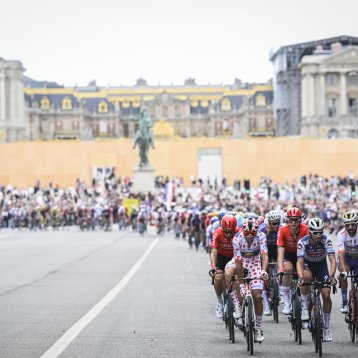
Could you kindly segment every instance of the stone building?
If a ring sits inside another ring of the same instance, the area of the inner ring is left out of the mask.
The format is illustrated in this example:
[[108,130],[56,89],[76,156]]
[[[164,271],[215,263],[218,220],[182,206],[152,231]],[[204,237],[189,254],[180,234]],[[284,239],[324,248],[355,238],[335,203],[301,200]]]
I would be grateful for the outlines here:
[[324,50],[322,46],[317,46],[312,55],[304,56],[301,61],[300,66],[302,82],[301,88],[302,108],[302,113],[301,130],[302,136],[314,138],[358,138],[358,46],[348,46],[344,47],[338,42],[331,45],[330,49]]
[[285,46],[280,48],[276,51],[272,50],[270,54],[270,60],[273,66],[273,90],[275,95],[273,104],[277,133],[278,136],[296,135],[301,135],[301,121],[302,117],[301,108],[301,71],[300,64],[303,57],[313,55],[316,51],[317,47],[321,49],[320,51],[331,51],[331,45],[338,42],[342,45],[343,48],[351,46],[358,46],[358,38],[350,36],[338,36],[336,37]]
[[28,124],[25,120],[24,86],[23,85],[23,73],[24,69],[20,61],[6,61],[2,58],[0,58],[0,142],[11,142],[21,140],[26,138],[26,133],[28,130]]
[[93,81],[86,87],[67,88],[51,82],[39,82],[25,77],[25,88],[26,118],[29,125],[28,137],[32,140],[69,139],[89,140],[95,138],[110,138],[133,137],[137,129],[136,119],[142,106],[147,107],[154,122],[164,122],[171,128],[173,136],[186,137],[216,137],[243,138],[249,136],[273,136],[275,132],[272,110],[273,93],[271,84],[242,84],[238,79],[234,85],[197,85],[193,79],[189,79],[181,86],[149,86],[143,78],[138,79],[135,86],[127,87],[100,87]]

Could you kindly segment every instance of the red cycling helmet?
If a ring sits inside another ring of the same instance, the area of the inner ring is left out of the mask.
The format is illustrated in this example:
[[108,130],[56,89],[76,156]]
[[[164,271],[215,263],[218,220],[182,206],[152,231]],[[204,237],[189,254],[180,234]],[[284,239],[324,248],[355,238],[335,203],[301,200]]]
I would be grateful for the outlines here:
[[288,210],[286,214],[287,218],[294,217],[296,217],[301,218],[303,213],[302,212],[299,208],[293,207],[292,208]]
[[237,221],[235,217],[230,215],[226,215],[228,216],[224,216],[221,221],[221,225],[224,231],[225,230],[230,230],[234,231],[237,225]]

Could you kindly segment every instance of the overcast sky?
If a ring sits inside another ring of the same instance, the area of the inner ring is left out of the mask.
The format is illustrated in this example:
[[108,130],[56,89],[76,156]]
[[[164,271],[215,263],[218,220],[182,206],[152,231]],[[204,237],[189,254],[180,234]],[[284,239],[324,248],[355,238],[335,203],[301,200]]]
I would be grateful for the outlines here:
[[25,75],[38,80],[55,81],[66,86],[85,85],[94,78],[100,86],[133,85],[138,77],[144,77],[150,85],[182,84],[187,77],[194,77],[198,84],[232,84],[236,76],[246,82],[265,82],[273,76],[269,56],[270,48],[341,35],[358,36],[358,0],[174,0],[30,0],[0,0],[0,57],[8,60],[13,59],[20,60],[26,69]]

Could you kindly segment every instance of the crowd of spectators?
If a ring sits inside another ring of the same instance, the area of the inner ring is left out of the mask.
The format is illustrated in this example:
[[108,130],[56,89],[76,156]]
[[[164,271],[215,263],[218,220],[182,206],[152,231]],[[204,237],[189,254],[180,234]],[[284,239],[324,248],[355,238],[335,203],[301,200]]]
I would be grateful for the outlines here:
[[71,222],[78,211],[110,208],[113,212],[122,206],[123,198],[138,198],[140,203],[154,209],[161,207],[168,209],[168,201],[165,192],[165,184],[172,180],[175,187],[174,195],[170,201],[170,208],[176,211],[187,210],[203,210],[207,211],[225,209],[245,212],[250,211],[262,215],[271,210],[279,210],[283,212],[292,206],[300,207],[308,217],[318,216],[324,219],[332,232],[336,230],[338,221],[341,217],[343,212],[349,209],[358,209],[355,188],[357,181],[353,175],[324,177],[319,175],[309,174],[283,184],[275,183],[270,178],[262,177],[258,186],[253,186],[249,180],[240,181],[236,180],[233,186],[228,185],[226,179],[213,184],[202,180],[195,180],[190,187],[184,187],[182,179],[163,177],[157,177],[155,191],[151,193],[134,193],[131,179],[118,177],[113,168],[105,173],[97,172],[90,186],[78,178],[72,187],[62,188],[51,183],[42,186],[39,181],[33,186],[21,189],[8,185],[0,187],[0,201],[1,227],[11,227],[14,218],[18,217],[31,216],[33,212],[49,212],[54,210],[62,215],[67,214]]

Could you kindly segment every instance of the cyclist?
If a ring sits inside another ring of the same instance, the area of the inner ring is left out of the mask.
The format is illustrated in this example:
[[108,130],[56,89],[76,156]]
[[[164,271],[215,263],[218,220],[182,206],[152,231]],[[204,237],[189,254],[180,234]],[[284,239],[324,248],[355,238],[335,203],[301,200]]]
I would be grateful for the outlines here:
[[[267,270],[268,266],[268,254],[266,242],[266,237],[264,233],[258,231],[258,221],[253,217],[249,217],[244,220],[242,231],[236,235],[233,242],[234,252],[234,257],[236,265],[236,272],[239,277],[243,277],[243,269],[248,269],[248,278],[259,278],[250,282],[251,286],[255,309],[256,316],[255,331],[255,342],[262,342],[264,339],[262,328],[262,320],[263,310],[262,297],[263,283],[261,279],[267,280],[268,278]],[[241,292],[241,296],[244,296],[244,292]]]
[[216,230],[213,233],[211,248],[211,261],[212,269],[215,270],[215,276],[214,287],[217,297],[216,315],[220,320],[223,316],[223,303],[222,296],[224,288],[224,272],[226,264],[233,258],[233,249],[232,242],[234,235],[239,231],[235,217],[227,214],[221,221],[221,226]]
[[[324,228],[324,221],[316,216],[308,221],[309,234],[298,241],[297,249],[297,272],[299,279],[297,286],[301,288],[301,304],[302,306],[301,319],[305,321],[309,319],[308,305],[309,295],[309,286],[301,286],[305,282],[311,282],[314,276],[319,281],[329,281],[330,283],[321,284],[320,290],[323,301],[323,340],[326,342],[332,342],[332,335],[330,329],[330,319],[332,306],[330,285],[336,285],[336,281],[334,277],[336,270],[336,264],[335,251],[333,247],[332,242],[323,232]],[[327,255],[330,262],[330,269],[328,272],[328,267],[326,259]]]
[[356,276],[358,273],[358,232],[357,228],[358,224],[358,215],[356,211],[350,210],[344,213],[343,218],[344,228],[337,234],[339,263],[339,269],[342,278],[341,285],[342,302],[341,309],[342,313],[348,313],[347,298],[347,289],[348,285],[347,280],[347,274],[351,269]]
[[[269,262],[277,262],[277,236],[281,221],[281,216],[278,211],[272,210],[267,215],[267,223],[264,223],[259,226],[259,231],[265,233],[266,237],[268,252]],[[264,315],[271,315],[270,307],[267,296],[267,292],[265,288],[262,294],[264,306]]]
[[282,283],[283,303],[284,301],[282,312],[287,315],[290,313],[290,295],[292,283],[292,278],[289,274],[292,274],[293,270],[296,266],[297,258],[297,242],[309,233],[307,225],[301,223],[302,212],[299,208],[293,207],[286,212],[287,221],[287,225],[281,227],[278,232],[277,242],[278,250],[278,255],[277,259],[278,265],[278,273],[281,274],[285,273],[289,275],[283,277]]

